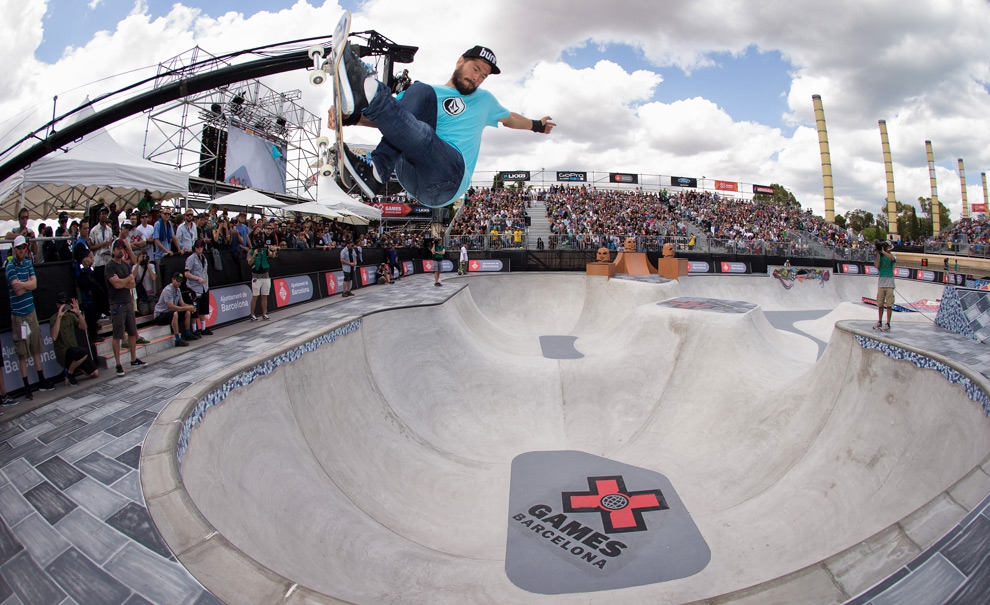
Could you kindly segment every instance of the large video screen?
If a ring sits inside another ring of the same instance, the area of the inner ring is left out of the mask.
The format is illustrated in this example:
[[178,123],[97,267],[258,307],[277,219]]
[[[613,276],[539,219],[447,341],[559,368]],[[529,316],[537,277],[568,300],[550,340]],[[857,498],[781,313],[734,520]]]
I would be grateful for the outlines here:
[[231,125],[228,131],[225,182],[246,187],[284,194],[286,183],[286,142],[267,138],[256,132]]

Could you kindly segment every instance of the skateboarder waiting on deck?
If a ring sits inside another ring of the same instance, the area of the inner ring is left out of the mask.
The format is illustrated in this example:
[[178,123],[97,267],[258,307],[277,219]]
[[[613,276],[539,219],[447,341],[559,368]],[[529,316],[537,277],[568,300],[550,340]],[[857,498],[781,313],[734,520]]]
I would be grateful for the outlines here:
[[[375,78],[374,72],[359,59],[348,42],[342,59],[346,74],[342,87],[343,107],[354,107],[353,113],[344,117],[343,125],[358,124],[378,128],[384,136],[369,158],[355,154],[345,147],[346,170],[353,174],[364,194],[370,198],[384,191],[384,186],[394,170],[400,183],[410,195],[426,206],[439,207],[451,204],[467,190],[477,161],[484,127],[502,124],[506,127],[548,134],[556,124],[547,116],[535,121],[503,108],[491,93],[478,88],[490,74],[500,74],[494,53],[488,48],[476,46],[468,50],[458,59],[452,76],[444,86],[436,86],[415,82],[397,98],[392,97],[388,88]],[[332,108],[329,115],[329,128],[337,128]]]
[[[886,332],[890,332],[890,323],[894,301],[894,265],[898,259],[891,252],[891,244],[887,241],[876,241],[876,250],[875,265],[879,270],[879,276],[877,296],[878,318],[877,324],[873,326],[873,329]],[[886,308],[887,322],[883,324],[883,318],[884,308]]]

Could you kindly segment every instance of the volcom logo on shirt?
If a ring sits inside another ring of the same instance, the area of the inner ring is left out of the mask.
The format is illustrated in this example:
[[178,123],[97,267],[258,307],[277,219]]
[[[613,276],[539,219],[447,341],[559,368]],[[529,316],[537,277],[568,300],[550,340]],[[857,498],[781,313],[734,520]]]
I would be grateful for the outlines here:
[[459,97],[452,97],[444,100],[442,105],[445,112],[451,116],[456,116],[464,112],[466,108],[464,101]]

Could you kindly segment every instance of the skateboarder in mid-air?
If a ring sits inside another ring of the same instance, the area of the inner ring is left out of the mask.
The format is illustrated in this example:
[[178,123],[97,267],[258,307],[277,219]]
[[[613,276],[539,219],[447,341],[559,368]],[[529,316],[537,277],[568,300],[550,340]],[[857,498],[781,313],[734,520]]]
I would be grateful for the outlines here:
[[[353,176],[363,193],[370,198],[384,192],[384,184],[394,171],[401,185],[416,200],[429,207],[447,206],[461,196],[469,186],[480,149],[482,132],[486,126],[496,127],[500,123],[507,127],[547,134],[556,125],[549,116],[536,120],[528,119],[501,106],[492,94],[478,88],[489,75],[500,73],[494,53],[486,47],[476,46],[465,52],[457,61],[453,75],[444,86],[436,86],[415,82],[397,98],[392,97],[387,86],[376,79],[374,71],[360,59],[347,43],[341,62],[347,74],[342,74],[341,107],[354,107],[353,112],[343,117],[343,125],[358,124],[378,128],[384,136],[369,158],[352,152],[345,147],[345,169]],[[336,129],[335,114],[332,108],[328,120],[330,128]]]

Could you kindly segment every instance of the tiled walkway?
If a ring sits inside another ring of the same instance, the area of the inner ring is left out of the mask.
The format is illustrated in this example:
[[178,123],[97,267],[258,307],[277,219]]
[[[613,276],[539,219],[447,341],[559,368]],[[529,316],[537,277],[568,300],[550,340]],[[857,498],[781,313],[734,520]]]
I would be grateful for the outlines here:
[[[391,285],[359,290],[356,298],[333,298],[274,315],[273,321],[250,325],[251,329],[226,337],[222,327],[210,341],[176,356],[150,360],[149,367],[87,387],[58,388],[56,401],[0,425],[0,605],[166,603],[198,604],[219,603],[175,559],[155,529],[142,496],[137,467],[142,442],[154,417],[177,392],[227,366],[264,352],[346,317],[366,314],[390,308],[439,304],[462,288],[451,280],[442,288],[433,287],[431,276],[415,276]],[[990,501],[985,501],[951,535],[857,603],[893,603],[904,590],[934,585],[925,578],[968,584],[968,594],[990,594]],[[925,326],[905,326],[888,335],[919,348],[928,348],[964,362],[990,377],[990,355],[987,347],[973,343],[974,347],[946,343],[946,332]]]

